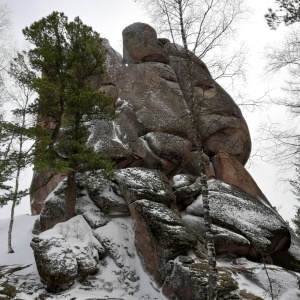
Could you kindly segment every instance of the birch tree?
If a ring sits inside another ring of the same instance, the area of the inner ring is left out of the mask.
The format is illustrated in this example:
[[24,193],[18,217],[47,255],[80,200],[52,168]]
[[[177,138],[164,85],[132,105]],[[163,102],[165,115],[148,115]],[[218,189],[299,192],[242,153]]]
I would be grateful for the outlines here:
[[[194,71],[195,56],[205,60],[215,79],[226,77],[234,78],[243,75],[243,68],[244,54],[241,47],[230,56],[225,55],[229,39],[235,35],[235,25],[246,16],[247,10],[243,0],[171,0],[141,0],[145,8],[152,18],[158,32],[163,36],[169,37],[176,46],[177,43],[183,45],[184,51],[182,62],[186,69],[188,86],[186,88],[185,96],[190,112],[192,123],[192,129],[196,138],[197,149],[201,154],[201,174],[202,194],[208,253],[209,271],[209,286],[207,300],[217,299],[217,285],[218,275],[216,265],[216,256],[215,252],[210,211],[207,180],[205,172],[205,166],[203,140],[198,125],[202,104],[195,100]],[[205,88],[202,97],[205,100]]]

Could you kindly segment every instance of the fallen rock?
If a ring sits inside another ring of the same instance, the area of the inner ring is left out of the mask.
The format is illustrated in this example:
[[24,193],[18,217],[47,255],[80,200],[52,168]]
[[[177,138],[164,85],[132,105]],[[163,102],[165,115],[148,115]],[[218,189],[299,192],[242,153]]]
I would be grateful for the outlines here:
[[52,292],[59,292],[65,290],[74,283],[76,278],[82,280],[88,275],[95,273],[98,269],[99,256],[103,256],[105,251],[103,247],[94,236],[90,228],[82,216],[77,216],[66,222],[57,224],[53,228],[42,233],[38,236],[33,238],[31,243],[38,271],[42,281],[46,286],[47,291]]
[[53,237],[45,239],[39,237],[35,237],[30,244],[34,252],[35,259],[37,267],[41,280],[46,286],[47,291],[55,293],[65,290],[74,283],[77,276],[78,271],[78,267],[76,259],[74,254],[65,240],[62,236],[58,237]]

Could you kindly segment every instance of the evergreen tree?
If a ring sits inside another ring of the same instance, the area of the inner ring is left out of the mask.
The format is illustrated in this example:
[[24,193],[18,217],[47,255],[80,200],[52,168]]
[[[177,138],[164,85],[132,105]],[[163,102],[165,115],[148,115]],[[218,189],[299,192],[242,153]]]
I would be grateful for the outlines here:
[[[10,101],[10,105],[14,108],[12,111],[13,115],[9,117],[10,120],[1,119],[0,124],[1,128],[0,137],[2,147],[0,150],[0,188],[1,192],[0,199],[0,206],[4,206],[10,202],[12,202],[9,228],[8,233],[8,253],[13,253],[14,251],[12,245],[12,232],[14,220],[14,212],[16,205],[18,205],[23,197],[28,194],[28,190],[21,190],[20,188],[21,172],[32,162],[32,139],[30,119],[27,113],[27,109],[31,100],[32,92],[27,86],[22,84],[21,82],[12,80],[10,83],[10,88],[6,87],[5,90],[5,97]],[[13,73],[11,73],[11,78],[13,79]]]
[[[86,146],[88,135],[88,126],[91,121],[96,119],[111,118],[114,112],[112,103],[113,99],[96,89],[95,80],[104,70],[105,51],[102,46],[102,40],[97,32],[93,31],[91,27],[84,25],[77,16],[71,23],[63,13],[53,12],[52,14],[34,23],[22,31],[26,39],[33,45],[32,49],[25,54],[28,58],[31,69],[19,74],[19,79],[32,87],[39,96],[30,108],[29,112],[37,117],[37,124],[35,131],[37,141],[34,153],[34,164],[35,170],[40,171],[46,168],[50,168],[53,174],[62,173],[66,174],[67,180],[66,196],[65,200],[66,208],[66,219],[69,219],[75,215],[76,189],[75,177],[77,172],[100,169],[111,170],[112,164],[110,160],[103,155],[95,153],[92,149]],[[19,55],[18,62],[22,61],[22,55]]]
[[278,9],[274,10],[271,7],[266,15],[265,13],[265,18],[268,24],[271,29],[277,29],[279,25],[283,22],[286,25],[290,25],[296,22],[300,22],[300,0],[275,0],[276,4],[278,5]]

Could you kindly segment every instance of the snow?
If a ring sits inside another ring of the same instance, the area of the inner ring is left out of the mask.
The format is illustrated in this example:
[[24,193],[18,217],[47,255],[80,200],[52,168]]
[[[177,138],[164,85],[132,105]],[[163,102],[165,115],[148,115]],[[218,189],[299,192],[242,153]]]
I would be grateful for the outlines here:
[[[51,299],[69,299],[84,300],[90,298],[102,298],[106,299],[113,298],[127,300],[166,300],[159,289],[154,282],[144,270],[139,257],[135,249],[133,222],[131,218],[114,218],[106,225],[95,230],[95,235],[105,244],[106,250],[110,254],[100,261],[100,270],[96,275],[88,277],[88,282],[86,286],[76,282],[73,286],[63,293],[55,294],[50,294]],[[30,294],[20,290],[16,297],[23,300],[31,300],[46,292],[41,284],[34,261],[33,252],[30,247],[30,242],[34,235],[30,233],[37,216],[23,215],[16,217],[13,237],[15,254],[7,254],[6,243],[0,243],[0,266],[9,265],[26,265],[31,264],[31,266],[21,271],[14,273],[20,281],[16,285],[17,289],[23,282],[31,282],[35,287]],[[61,227],[64,222],[56,225],[53,229],[43,233],[39,236],[44,238],[51,236],[61,237]],[[1,241],[6,241],[9,219],[0,220],[0,237]],[[85,223],[87,232],[84,234],[79,234],[81,240],[87,243],[91,242],[90,228]],[[1,290],[1,283],[5,281],[5,278],[0,278],[0,292]],[[80,217],[83,224],[85,221],[79,216],[72,220],[76,222],[77,218]],[[69,242],[72,241],[72,234],[69,233]],[[97,243],[93,237],[93,244]],[[21,280],[20,275],[25,277]],[[76,234],[76,230],[72,233]]]
[[[218,267],[225,267],[232,271],[232,277],[238,282],[240,290],[244,290],[245,292],[253,294],[265,300],[272,300],[271,294],[270,283],[271,282],[274,299],[279,300],[293,300],[300,299],[299,285],[298,283],[300,278],[299,274],[285,270],[280,267],[272,265],[266,265],[267,273],[263,264],[255,263],[243,258],[238,258],[231,261],[227,259],[218,259]],[[270,282],[267,277],[270,276]]]
[[1,240],[0,247],[0,266],[4,265],[21,264],[33,264],[34,260],[33,253],[29,245],[29,242],[33,236],[31,232],[34,223],[38,216],[21,215],[16,217],[15,218],[12,235],[12,246],[15,252],[16,253],[8,254],[7,251],[7,238],[9,222],[9,219],[0,219],[0,239]]

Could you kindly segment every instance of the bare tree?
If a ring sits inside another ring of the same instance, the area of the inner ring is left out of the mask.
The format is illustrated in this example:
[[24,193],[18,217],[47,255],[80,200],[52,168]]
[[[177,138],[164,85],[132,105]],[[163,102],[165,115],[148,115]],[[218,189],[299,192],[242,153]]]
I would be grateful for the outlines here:
[[[245,74],[245,61],[247,49],[244,44],[233,43],[237,34],[237,27],[238,23],[248,17],[249,11],[245,4],[245,0],[147,0],[135,0],[141,3],[153,21],[154,26],[158,33],[171,39],[173,42],[182,44],[199,58],[204,60],[215,79],[228,79],[230,83],[237,78],[244,78]],[[182,38],[182,30],[184,30],[184,41]]]
[[9,180],[7,191],[0,196],[0,207],[8,203],[8,202],[12,202],[8,234],[8,253],[13,253],[14,251],[12,245],[12,234],[14,219],[14,213],[16,205],[18,205],[24,196],[28,195],[28,190],[22,190],[20,186],[22,173],[28,166],[32,160],[33,134],[31,130],[35,120],[32,120],[30,116],[28,116],[27,111],[34,95],[34,92],[23,83],[17,80],[16,76],[24,66],[18,66],[18,70],[13,63],[10,72],[10,80],[6,79],[4,87],[4,101],[9,103],[9,107],[10,113],[0,121],[1,130],[4,134],[6,145],[3,145],[4,151],[0,151],[0,172],[4,179]]
[[290,169],[296,163],[299,156],[300,148],[300,139],[299,122],[298,118],[300,110],[300,103],[299,99],[300,95],[300,60],[299,56],[300,50],[300,44],[299,23],[300,19],[299,8],[300,2],[297,0],[274,0],[279,8],[275,10],[271,9],[265,17],[270,29],[275,29],[282,30],[279,26],[282,22],[287,26],[285,36],[281,39],[281,43],[267,46],[265,53],[267,59],[266,72],[268,75],[273,76],[280,74],[285,79],[282,85],[282,96],[273,98],[272,103],[283,108],[283,111],[288,111],[288,124],[283,124],[282,121],[278,125],[270,122],[262,127],[263,134],[261,139],[269,150],[270,159],[283,169]]
[[[197,150],[201,154],[202,158],[200,163],[201,175],[202,194],[204,213],[204,221],[206,229],[206,235],[208,254],[209,276],[209,282],[207,300],[217,299],[217,286],[218,274],[216,266],[216,258],[210,213],[207,179],[205,172],[205,165],[203,141],[199,127],[199,120],[203,111],[203,102],[206,97],[206,93],[211,87],[209,82],[204,86],[201,86],[202,93],[202,103],[195,95],[195,74],[197,66],[201,61],[197,59],[205,59],[207,64],[216,79],[224,77],[228,77],[232,79],[243,75],[243,70],[242,66],[244,61],[243,47],[239,48],[237,52],[233,50],[233,55],[229,56],[225,54],[228,47],[228,40],[234,36],[236,32],[234,25],[246,15],[247,11],[243,0],[228,0],[224,1],[218,0],[141,0],[156,25],[158,33],[168,36],[174,44],[178,53],[182,54],[178,56],[181,66],[183,66],[186,77],[183,89],[185,99],[189,108],[192,125],[192,129],[195,137]],[[177,43],[182,44],[183,48],[177,45]],[[207,81],[213,81],[209,78]]]

